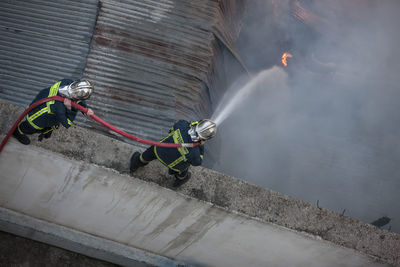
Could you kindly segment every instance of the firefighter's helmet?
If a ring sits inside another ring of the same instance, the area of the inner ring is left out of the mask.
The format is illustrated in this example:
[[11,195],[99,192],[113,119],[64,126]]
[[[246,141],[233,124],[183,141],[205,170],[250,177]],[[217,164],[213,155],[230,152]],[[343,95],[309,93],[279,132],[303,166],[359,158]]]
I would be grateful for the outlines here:
[[197,142],[203,140],[207,140],[215,136],[217,128],[217,125],[212,121],[208,119],[205,119],[198,122],[191,123],[191,127],[189,130],[189,134],[191,137],[193,141]]
[[73,99],[77,100],[81,100],[88,99],[92,93],[94,89],[94,88],[91,82],[87,80],[77,80],[70,85],[69,96]]
[[75,81],[69,85],[61,88],[59,88],[59,92],[74,100],[84,100],[89,98],[92,93],[94,89],[94,88],[91,82],[87,80],[77,80]]

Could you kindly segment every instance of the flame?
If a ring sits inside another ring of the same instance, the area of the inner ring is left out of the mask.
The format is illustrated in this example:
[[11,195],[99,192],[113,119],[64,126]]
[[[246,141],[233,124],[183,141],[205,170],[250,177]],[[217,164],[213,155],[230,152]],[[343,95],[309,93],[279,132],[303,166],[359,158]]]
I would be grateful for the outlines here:
[[287,52],[285,52],[284,54],[283,52],[282,59],[282,63],[286,68],[287,64],[287,58],[291,58],[292,56],[293,55]]

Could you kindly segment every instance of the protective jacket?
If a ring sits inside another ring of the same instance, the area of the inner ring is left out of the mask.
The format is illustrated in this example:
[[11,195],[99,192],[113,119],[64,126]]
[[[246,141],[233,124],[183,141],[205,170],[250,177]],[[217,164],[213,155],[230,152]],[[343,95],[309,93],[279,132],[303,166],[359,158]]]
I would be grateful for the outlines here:
[[[159,161],[174,171],[180,173],[188,169],[190,165],[197,166],[201,165],[203,157],[204,150],[204,146],[200,145],[193,148],[179,147],[181,148],[170,148],[164,147],[154,146],[154,152]],[[177,144],[182,143],[193,143],[192,139],[188,133],[191,125],[188,121],[182,120],[178,120],[171,129],[168,136],[161,140],[160,142],[165,143],[173,143]]]
[[[56,128],[61,123],[65,128],[69,128],[74,120],[76,116],[78,110],[73,107],[69,111],[65,106],[63,102],[57,101],[52,100],[42,104],[37,107],[33,109],[27,114],[26,118],[30,125],[37,130],[42,131],[50,128],[52,130]],[[62,96],[59,92],[59,88],[73,83],[73,80],[67,79],[63,79],[50,87],[45,89],[41,90],[35,98],[30,105],[31,105],[39,100],[47,97],[56,96]],[[84,101],[77,102],[84,107],[88,107]]]

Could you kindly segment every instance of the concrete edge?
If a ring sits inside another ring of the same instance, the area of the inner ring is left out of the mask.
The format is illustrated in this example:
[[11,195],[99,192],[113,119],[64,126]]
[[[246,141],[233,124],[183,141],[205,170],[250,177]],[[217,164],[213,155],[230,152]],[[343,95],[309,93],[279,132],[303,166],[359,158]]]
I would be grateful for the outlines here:
[[48,244],[91,257],[99,259],[123,266],[175,266],[177,267],[190,266],[185,263],[177,261],[139,249],[123,245],[119,243],[82,232],[56,224],[51,223],[25,215],[13,211],[5,208],[0,207],[0,230]]
[[[338,245],[358,251],[395,266],[400,266],[400,234],[386,231],[360,221],[290,197],[278,192],[257,186],[233,177],[208,169],[200,167],[191,168],[193,178],[179,189],[172,189],[171,184],[172,180],[166,173],[166,168],[154,160],[145,168],[140,168],[133,177],[149,182],[157,184],[193,198],[207,202],[231,212],[237,212],[268,223],[272,223],[295,231],[307,233]],[[95,132],[89,129],[73,126],[69,130],[59,129],[54,133],[51,139],[40,142],[35,141],[36,135],[32,136],[32,145],[40,147],[73,159],[83,161],[112,169],[120,173],[129,175],[129,158],[134,150],[143,150],[143,146],[131,145]],[[8,131],[23,109],[14,105],[0,101],[0,111],[3,115],[0,121],[0,134],[4,134]]]

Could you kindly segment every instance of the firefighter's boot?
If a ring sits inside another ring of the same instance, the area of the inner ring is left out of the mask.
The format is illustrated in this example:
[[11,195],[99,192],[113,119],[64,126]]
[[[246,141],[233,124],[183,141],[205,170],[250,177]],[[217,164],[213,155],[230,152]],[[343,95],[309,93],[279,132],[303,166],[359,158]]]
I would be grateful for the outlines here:
[[130,169],[131,173],[135,172],[138,168],[144,166],[148,164],[141,161],[140,156],[141,158],[141,153],[139,152],[133,152],[135,153],[131,156],[130,165]]
[[186,175],[187,176],[181,177],[177,175],[175,175],[175,180],[173,184],[173,187],[177,188],[178,187],[179,187],[188,181],[191,177],[191,172],[188,171]]
[[132,173],[136,171],[140,166],[139,165],[140,157],[140,153],[138,152],[133,152],[135,153],[131,156],[130,163],[130,170]]
[[19,131],[17,127],[13,133],[13,136],[21,143],[25,145],[29,145],[30,144],[30,140],[29,137]]

